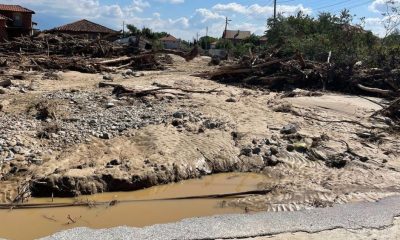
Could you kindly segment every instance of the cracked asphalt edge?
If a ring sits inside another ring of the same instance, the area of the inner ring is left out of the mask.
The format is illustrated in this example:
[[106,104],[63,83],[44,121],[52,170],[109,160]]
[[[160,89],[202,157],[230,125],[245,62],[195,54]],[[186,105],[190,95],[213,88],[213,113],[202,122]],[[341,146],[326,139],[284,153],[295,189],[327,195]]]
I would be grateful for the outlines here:
[[142,228],[126,227],[119,227],[107,229],[94,230],[87,228],[77,228],[61,232],[45,238],[46,240],[105,239],[186,239],[192,240],[245,238],[274,235],[283,233],[298,232],[316,233],[318,232],[336,229],[350,229],[354,230],[363,229],[380,229],[392,226],[395,217],[400,216],[400,196],[396,196],[383,199],[377,202],[352,203],[341,205],[336,205],[330,208],[323,208],[291,212],[265,212],[250,214],[237,214],[195,218],[187,219],[174,223],[154,225]]

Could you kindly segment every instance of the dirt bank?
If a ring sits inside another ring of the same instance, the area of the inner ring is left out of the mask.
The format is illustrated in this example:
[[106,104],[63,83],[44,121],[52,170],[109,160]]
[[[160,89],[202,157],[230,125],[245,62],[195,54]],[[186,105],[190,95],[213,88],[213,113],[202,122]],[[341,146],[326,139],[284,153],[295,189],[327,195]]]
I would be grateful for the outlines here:
[[[389,127],[390,120],[379,121],[367,117],[381,107],[370,101],[359,97],[325,93],[321,96],[286,98],[281,94],[229,86],[191,76],[195,73],[209,68],[207,58],[197,58],[188,64],[180,57],[173,57],[174,63],[168,70],[160,72],[142,72],[135,77],[120,73],[112,74],[113,84],[120,84],[127,88],[148,89],[161,85],[194,90],[219,90],[214,93],[189,93],[176,90],[164,91],[140,98],[118,97],[112,94],[112,88],[98,88],[98,83],[104,81],[101,74],[83,74],[74,72],[58,73],[60,80],[42,80],[43,73],[30,73],[30,80],[13,80],[14,85],[28,85],[33,80],[35,89],[23,93],[16,88],[0,97],[4,107],[0,115],[2,119],[7,119],[2,127],[5,136],[2,153],[6,159],[12,153],[13,159],[4,162],[2,169],[2,201],[11,201],[18,195],[17,186],[27,182],[31,183],[30,188],[34,196],[72,196],[110,191],[134,190],[155,185],[221,172],[242,171],[262,172],[271,179],[262,186],[273,191],[269,194],[230,201],[229,204],[253,210],[286,211],[356,201],[373,201],[399,192],[400,166],[399,158],[400,148],[397,134],[383,129]],[[58,102],[54,117],[39,119],[32,104],[45,100]],[[50,123],[58,123],[58,128],[48,128]]]

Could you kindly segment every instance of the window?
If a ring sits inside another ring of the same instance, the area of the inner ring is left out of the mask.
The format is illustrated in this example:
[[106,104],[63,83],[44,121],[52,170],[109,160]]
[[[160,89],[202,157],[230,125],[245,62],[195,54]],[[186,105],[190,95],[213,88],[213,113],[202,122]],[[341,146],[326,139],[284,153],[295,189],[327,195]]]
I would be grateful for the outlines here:
[[14,13],[13,18],[13,25],[16,27],[22,27],[22,15],[19,13]]

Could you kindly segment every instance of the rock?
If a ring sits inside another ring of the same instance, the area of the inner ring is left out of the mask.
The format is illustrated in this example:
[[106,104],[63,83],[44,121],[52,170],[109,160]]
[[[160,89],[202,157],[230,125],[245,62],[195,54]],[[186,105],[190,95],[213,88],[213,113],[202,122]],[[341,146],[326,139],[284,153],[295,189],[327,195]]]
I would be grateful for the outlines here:
[[294,145],[295,150],[299,152],[303,152],[307,151],[308,148],[306,143],[302,142],[296,142]]
[[6,94],[7,92],[8,91],[4,88],[0,87],[0,94]]
[[264,161],[267,166],[275,166],[279,164],[280,162],[277,158],[276,156],[266,156],[265,158],[264,156]]
[[180,118],[181,119],[187,117],[187,113],[182,111],[178,111],[174,113],[173,116],[175,118]]
[[103,80],[113,81],[114,79],[112,75],[104,75],[103,78]]
[[53,139],[59,138],[59,135],[55,133],[51,133],[51,138],[55,138]]
[[106,108],[111,108],[115,106],[115,104],[111,102],[109,102],[106,104]]
[[115,159],[111,160],[111,161],[107,163],[107,165],[116,166],[121,165],[121,161],[117,159]]
[[252,153],[256,155],[259,155],[261,152],[261,148],[257,147],[253,149],[252,148]]
[[100,134],[99,137],[99,138],[109,140],[107,139],[111,139],[111,134],[107,133],[108,132],[104,132]]
[[134,75],[134,71],[130,69],[129,69],[125,71],[125,74],[128,75]]
[[250,157],[252,154],[252,149],[247,147],[242,149],[241,150],[240,156],[241,155],[242,155]]
[[33,164],[38,165],[42,165],[43,163],[43,159],[38,158],[34,158],[30,160]]
[[271,154],[273,155],[277,155],[279,152],[278,148],[274,146],[270,147]]
[[281,133],[284,134],[293,134],[297,132],[297,128],[296,126],[292,124],[289,124],[285,126],[281,129]]
[[233,103],[237,102],[237,99],[232,97],[233,98],[229,98],[225,101],[227,102],[229,102]]
[[291,152],[295,150],[295,149],[294,145],[290,144],[288,145],[287,146],[287,151]]
[[17,154],[21,153],[22,152],[22,148],[18,146],[14,146],[12,149],[13,152]]
[[183,125],[183,121],[179,119],[175,119],[172,121],[172,125],[175,127],[182,126]]

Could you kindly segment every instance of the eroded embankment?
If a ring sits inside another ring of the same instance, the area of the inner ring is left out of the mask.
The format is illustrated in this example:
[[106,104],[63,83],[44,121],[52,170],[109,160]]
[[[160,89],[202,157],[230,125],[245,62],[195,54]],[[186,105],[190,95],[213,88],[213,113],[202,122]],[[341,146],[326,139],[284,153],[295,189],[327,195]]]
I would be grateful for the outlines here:
[[[141,227],[155,224],[172,222],[191,217],[209,216],[218,214],[241,213],[243,209],[223,206],[223,199],[206,199],[158,200],[153,199],[166,199],[180,197],[187,197],[250,191],[259,189],[260,183],[268,180],[264,175],[244,173],[238,174],[219,174],[205,177],[201,179],[190,180],[179,183],[158,186],[134,192],[119,192],[98,194],[90,196],[83,196],[76,198],[32,198],[28,204],[48,205],[64,203],[87,203],[88,207],[79,207],[47,208],[43,209],[37,208],[6,210],[0,210],[0,219],[7,219],[0,229],[0,237],[5,237],[11,239],[29,239],[41,237],[63,230],[77,227],[106,228],[121,226]],[[22,225],[25,231],[18,231]]]

